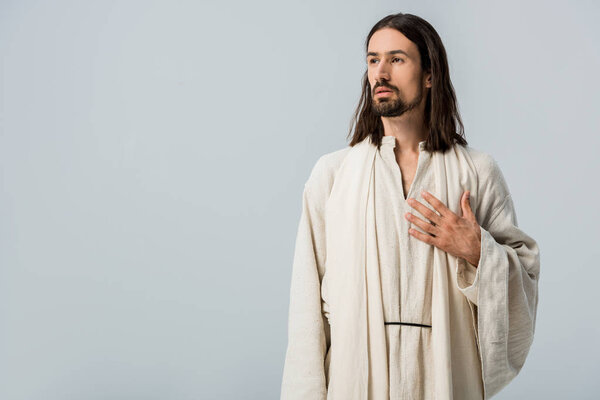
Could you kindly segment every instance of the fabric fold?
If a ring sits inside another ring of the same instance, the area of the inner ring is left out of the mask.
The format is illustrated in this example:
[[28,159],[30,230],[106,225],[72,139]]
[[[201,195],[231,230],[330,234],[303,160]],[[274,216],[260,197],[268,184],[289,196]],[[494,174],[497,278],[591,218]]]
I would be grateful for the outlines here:
[[292,270],[288,325],[288,341],[281,388],[281,399],[290,400],[303,400],[308,399],[325,400],[327,395],[326,373],[323,362],[328,344],[328,325],[322,313],[320,281],[320,270],[323,270],[324,264],[322,257],[323,249],[317,244],[325,242],[321,235],[325,224],[316,203],[314,189],[319,189],[307,184],[304,189],[302,199],[302,210],[298,226]]
[[[381,294],[375,271],[371,269],[374,261],[372,254],[367,254],[367,240],[373,241],[372,229],[366,229],[374,224],[372,212],[367,212],[373,180],[373,165],[376,148],[366,140],[354,146],[353,150],[346,156],[339,169],[326,205],[327,245],[327,279],[331,283],[330,288],[331,359],[329,375],[328,399],[352,400],[368,399],[370,394],[386,392],[387,374],[374,377],[371,371],[387,371],[387,356],[380,344],[386,345],[382,310],[376,310],[382,305],[377,298]],[[366,280],[371,277],[369,288]]]

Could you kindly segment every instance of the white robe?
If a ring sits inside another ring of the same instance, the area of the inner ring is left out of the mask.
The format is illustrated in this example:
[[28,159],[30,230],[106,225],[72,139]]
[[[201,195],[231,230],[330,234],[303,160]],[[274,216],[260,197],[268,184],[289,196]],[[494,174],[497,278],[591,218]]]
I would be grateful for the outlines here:
[[[421,229],[404,219],[404,211],[418,212],[404,204],[399,170],[392,169],[393,137],[384,137],[381,152],[368,138],[360,143],[322,156],[315,165],[304,187],[302,212],[297,236],[291,284],[287,348],[281,394],[281,399],[394,399],[398,398],[474,399],[489,398],[512,380],[524,363],[534,335],[539,269],[539,250],[536,242],[517,227],[516,215],[508,187],[497,164],[491,156],[470,147],[456,146],[445,154],[425,152],[421,141],[418,168],[408,195],[433,209],[420,195],[421,190],[428,190],[454,212],[461,216],[459,200],[464,190],[471,190],[471,206],[481,227],[481,257],[477,268],[409,235],[408,228]],[[431,328],[410,326],[384,325],[384,321],[398,321],[428,324]]]

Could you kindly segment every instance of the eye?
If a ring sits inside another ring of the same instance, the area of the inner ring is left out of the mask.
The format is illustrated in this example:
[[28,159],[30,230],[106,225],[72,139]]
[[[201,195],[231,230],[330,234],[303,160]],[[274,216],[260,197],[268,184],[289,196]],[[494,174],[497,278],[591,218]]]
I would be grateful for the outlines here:
[[375,61],[378,59],[373,58],[368,61],[370,65],[371,63],[372,65],[373,61]]
[[393,58],[393,60],[395,60],[404,61],[400,58],[397,57]]

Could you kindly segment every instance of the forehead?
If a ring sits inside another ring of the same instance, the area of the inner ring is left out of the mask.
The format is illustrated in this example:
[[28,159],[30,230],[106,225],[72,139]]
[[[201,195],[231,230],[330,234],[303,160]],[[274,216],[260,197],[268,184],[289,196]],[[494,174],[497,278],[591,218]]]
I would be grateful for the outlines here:
[[375,52],[380,56],[384,55],[386,52],[396,50],[402,50],[407,53],[410,58],[417,52],[417,46],[403,34],[394,28],[384,28],[375,32],[370,39],[368,45],[367,53]]

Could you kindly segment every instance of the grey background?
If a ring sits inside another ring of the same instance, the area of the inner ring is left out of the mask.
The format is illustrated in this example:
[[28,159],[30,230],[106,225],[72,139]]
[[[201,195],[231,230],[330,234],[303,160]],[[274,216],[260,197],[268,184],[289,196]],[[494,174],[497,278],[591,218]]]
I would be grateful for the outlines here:
[[540,242],[542,267],[536,337],[527,362],[518,377],[497,398],[592,399],[600,394],[598,371],[600,355],[598,210],[600,53],[597,2],[524,2],[342,1],[322,3],[314,0],[299,2],[1,1],[0,7],[0,397],[4,399],[278,399],[287,337],[287,313],[293,251],[304,183],[319,155],[344,147],[350,119],[360,93],[360,78],[365,68],[363,42],[371,26],[388,13],[411,12],[432,22],[445,44],[469,144],[494,156],[503,170],[515,202],[520,226]]

